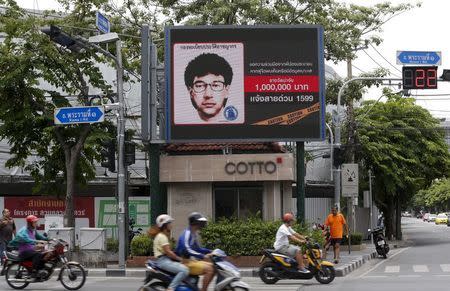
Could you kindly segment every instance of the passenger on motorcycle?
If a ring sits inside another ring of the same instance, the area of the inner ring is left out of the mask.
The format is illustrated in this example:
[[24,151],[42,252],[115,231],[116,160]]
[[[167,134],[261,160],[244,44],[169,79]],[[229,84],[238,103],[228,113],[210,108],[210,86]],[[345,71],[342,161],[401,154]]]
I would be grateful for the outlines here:
[[173,218],[165,213],[157,217],[156,221],[156,225],[149,230],[150,237],[153,237],[153,245],[154,255],[156,258],[157,265],[162,269],[172,273],[176,274],[168,287],[167,291],[174,291],[177,287],[189,274],[189,269],[181,263],[182,258],[178,256],[172,251],[169,240],[172,227]]
[[279,228],[276,234],[276,240],[274,244],[274,249],[280,253],[296,259],[298,266],[299,272],[304,273],[309,273],[310,271],[306,269],[304,264],[303,257],[300,247],[288,244],[290,240],[299,243],[304,243],[307,239],[293,230],[292,227],[295,221],[294,217],[292,213],[287,213],[283,215],[283,224]]
[[17,233],[15,238],[11,241],[9,245],[13,247],[18,247],[19,257],[23,260],[31,260],[33,264],[33,268],[32,277],[36,277],[37,271],[43,267],[42,253],[38,251],[37,244],[42,243],[49,240],[47,238],[39,234],[36,229],[38,219],[35,215],[30,215],[26,217],[27,226],[22,227]]
[[207,225],[207,219],[202,214],[195,212],[189,215],[188,219],[189,223],[189,227],[185,229],[180,237],[179,237],[176,250],[176,254],[186,259],[185,263],[189,269],[190,275],[204,275],[202,287],[201,291],[207,291],[208,287],[214,276],[214,269],[212,264],[202,260],[210,257],[212,251],[201,247],[198,238],[198,232]]

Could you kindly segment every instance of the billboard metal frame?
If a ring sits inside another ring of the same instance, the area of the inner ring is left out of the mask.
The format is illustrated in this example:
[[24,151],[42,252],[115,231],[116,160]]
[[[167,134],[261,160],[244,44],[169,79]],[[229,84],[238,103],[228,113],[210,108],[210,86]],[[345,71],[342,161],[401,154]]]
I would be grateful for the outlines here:
[[[298,25],[256,25],[252,26],[246,25],[229,25],[199,26],[169,26],[165,27],[165,76],[166,80],[165,84],[166,98],[165,118],[166,136],[167,142],[174,143],[207,142],[247,142],[251,141],[260,142],[283,142],[296,141],[300,142],[321,141],[325,139],[325,76],[324,47],[323,34],[324,28],[320,25],[314,25],[300,24]],[[319,93],[318,91],[320,106],[320,136],[317,138],[250,138],[216,139],[179,139],[171,140],[171,127],[172,117],[171,110],[172,106],[171,93],[172,84],[171,83],[172,66],[171,53],[171,45],[170,30],[187,30],[220,29],[234,29],[238,30],[243,29],[265,29],[289,29],[310,28],[317,29],[317,45],[318,50],[317,55],[318,59],[317,61],[319,81]]]

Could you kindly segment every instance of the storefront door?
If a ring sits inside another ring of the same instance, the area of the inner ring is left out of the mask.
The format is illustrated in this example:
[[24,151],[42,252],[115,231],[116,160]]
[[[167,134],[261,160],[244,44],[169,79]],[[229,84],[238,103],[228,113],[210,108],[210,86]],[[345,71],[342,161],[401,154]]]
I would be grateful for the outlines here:
[[215,212],[214,215],[216,220],[223,217],[228,218],[234,217],[235,218],[243,219],[254,216],[262,217],[263,205],[263,186],[259,187],[218,187],[214,189],[214,208]]

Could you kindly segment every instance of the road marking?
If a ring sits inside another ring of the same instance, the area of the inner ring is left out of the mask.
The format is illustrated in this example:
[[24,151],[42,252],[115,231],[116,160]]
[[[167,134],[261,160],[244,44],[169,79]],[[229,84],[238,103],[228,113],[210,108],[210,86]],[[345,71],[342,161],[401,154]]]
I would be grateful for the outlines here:
[[398,273],[400,270],[400,266],[386,266],[385,269],[385,271],[383,272],[388,273]]
[[425,273],[429,272],[429,270],[427,266],[425,265],[413,265],[413,269],[415,273]]
[[398,255],[409,249],[411,247],[406,247],[408,248],[403,249],[392,255],[389,258],[378,263],[373,267],[358,277],[358,278],[362,278],[363,277],[377,268],[381,265],[387,262]]
[[402,278],[419,278],[423,276],[419,275],[400,275],[397,277]]
[[440,266],[443,272],[450,272],[450,264],[441,264]]
[[435,277],[450,277],[450,275],[446,274],[441,274],[437,275],[432,275]]
[[373,278],[387,278],[390,276],[384,275],[370,275],[368,276],[364,276],[364,278],[370,278],[368,279]]

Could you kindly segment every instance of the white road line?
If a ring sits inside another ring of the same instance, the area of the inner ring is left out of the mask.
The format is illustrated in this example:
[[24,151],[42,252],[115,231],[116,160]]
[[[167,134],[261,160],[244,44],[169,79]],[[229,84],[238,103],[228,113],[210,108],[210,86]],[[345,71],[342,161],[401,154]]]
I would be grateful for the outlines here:
[[443,272],[450,272],[450,264],[441,264],[440,266]]
[[441,274],[437,275],[432,275],[435,277],[450,277],[450,275],[446,274]]
[[429,271],[428,267],[426,266],[428,265],[413,265],[413,271],[416,273],[428,273]]
[[381,265],[387,262],[396,256],[402,253],[410,248],[411,247],[406,247],[408,248],[403,249],[392,255],[388,257],[389,258],[378,263],[373,267],[358,277],[358,278],[362,278],[363,277],[377,268]]
[[400,270],[400,266],[386,266],[385,269],[385,271],[383,272],[388,273],[398,273]]
[[387,278],[390,276],[384,275],[370,275],[368,276],[364,276],[364,278],[370,278],[368,279],[373,278]]
[[397,277],[402,278],[419,278],[423,276],[419,275],[400,275]]

